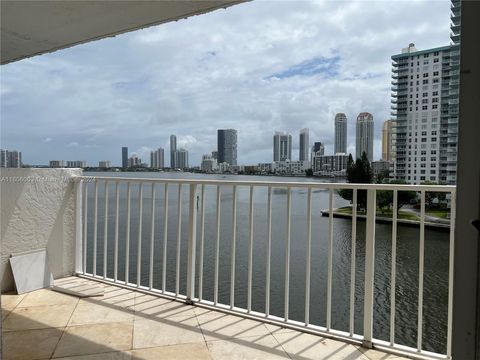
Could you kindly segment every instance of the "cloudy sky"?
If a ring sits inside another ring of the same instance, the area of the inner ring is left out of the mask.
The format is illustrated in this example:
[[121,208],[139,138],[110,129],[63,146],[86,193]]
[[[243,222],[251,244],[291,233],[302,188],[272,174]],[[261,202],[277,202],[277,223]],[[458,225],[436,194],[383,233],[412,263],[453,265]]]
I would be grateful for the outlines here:
[[207,14],[86,44],[1,66],[1,148],[21,150],[26,164],[47,164],[50,159],[84,160],[95,166],[99,160],[111,160],[113,164],[121,164],[121,146],[126,146],[147,161],[150,149],[161,147],[168,149],[169,134],[177,134],[179,145],[189,150],[191,165],[199,165],[201,155],[216,149],[216,128],[238,128],[238,159],[241,165],[272,161],[273,131],[289,131],[293,137],[294,159],[298,159],[298,131],[307,126],[310,130],[310,141],[323,141],[326,145],[326,153],[333,152],[333,120],[336,112],[346,112],[348,119],[348,152],[355,152],[355,119],[360,111],[372,112],[375,122],[374,158],[380,158],[381,123],[390,117],[391,56],[413,41],[419,49],[448,45],[449,41],[449,1],[264,1],[258,0]]

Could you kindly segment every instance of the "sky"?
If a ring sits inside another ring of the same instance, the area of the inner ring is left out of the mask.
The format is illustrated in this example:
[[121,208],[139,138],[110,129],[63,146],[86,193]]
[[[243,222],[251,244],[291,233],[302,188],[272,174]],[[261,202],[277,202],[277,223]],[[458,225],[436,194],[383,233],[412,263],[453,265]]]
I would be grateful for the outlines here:
[[1,66],[0,71],[0,147],[22,151],[23,163],[34,165],[48,164],[48,160],[86,160],[88,165],[97,166],[99,160],[110,160],[113,165],[121,165],[121,146],[128,146],[130,154],[135,153],[148,163],[151,149],[165,147],[165,159],[168,166],[170,134],[176,134],[178,146],[189,150],[190,166],[199,166],[202,156],[216,149],[216,129],[233,128],[238,130],[238,164],[253,164],[272,161],[274,131],[287,131],[293,136],[293,160],[298,160],[299,130],[306,127],[310,129],[310,142],[320,141],[326,144],[325,154],[333,153],[334,117],[337,112],[345,112],[348,119],[348,152],[355,153],[355,123],[357,115],[364,110],[372,113],[375,122],[374,159],[381,157],[381,129],[383,121],[390,119],[391,57],[412,42],[420,50],[449,44],[450,4],[449,0],[381,1],[307,1],[257,0],[206,14],[85,44]]

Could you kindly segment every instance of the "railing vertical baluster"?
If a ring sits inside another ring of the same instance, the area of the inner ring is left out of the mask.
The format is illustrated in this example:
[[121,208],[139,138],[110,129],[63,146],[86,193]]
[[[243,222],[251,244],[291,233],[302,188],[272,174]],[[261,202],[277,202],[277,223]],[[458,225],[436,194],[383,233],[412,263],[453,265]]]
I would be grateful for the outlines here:
[[178,297],[180,290],[180,264],[181,242],[181,232],[182,210],[182,184],[178,184],[178,191],[177,200],[178,204],[177,225],[177,229],[176,264],[176,284],[175,293]]
[[220,231],[220,224],[221,216],[220,212],[221,194],[221,190],[220,185],[217,185],[216,208],[216,223],[217,227],[215,247],[215,254],[214,285],[214,305],[218,304],[218,289],[219,267],[219,253]]
[[270,303],[270,282],[271,260],[271,252],[272,230],[272,187],[268,186],[268,193],[267,216],[267,242],[266,273],[266,285],[265,314],[268,318],[269,315]]
[[421,192],[421,203],[420,226],[420,233],[419,256],[419,275],[418,298],[418,309],[417,332],[417,350],[422,351],[423,328],[423,299],[424,277],[424,252],[425,230],[425,192],[423,189]]
[[253,261],[253,239],[254,235],[253,218],[253,214],[254,206],[253,201],[254,187],[250,185],[250,191],[249,214],[249,233],[248,268],[248,278],[247,301],[247,312],[251,313],[252,301],[252,283]]
[[152,186],[151,193],[151,229],[150,248],[150,252],[149,275],[149,289],[152,290],[153,286],[153,274],[154,254],[154,250],[155,228],[155,196],[156,198],[155,185],[156,185],[153,181],[151,185]]
[[392,227],[392,243],[391,274],[390,304],[390,345],[393,346],[395,341],[395,322],[396,300],[395,301],[396,293],[396,264],[397,230],[397,220],[398,212],[397,214],[398,200],[398,190],[393,190]]
[[287,209],[286,238],[285,261],[285,292],[284,297],[285,295],[284,302],[284,320],[288,322],[289,312],[289,289],[290,267],[290,251],[291,229],[291,189],[292,188],[288,187],[287,198]]
[[131,216],[131,184],[129,180],[127,180],[127,212],[126,231],[125,254],[125,284],[128,285],[129,283],[129,266],[130,260],[129,256],[130,250],[130,238]]
[[166,273],[167,253],[168,231],[168,183],[165,183],[164,188],[164,233],[163,248],[162,271],[162,292],[166,292]]
[[352,210],[352,219],[351,254],[351,263],[350,286],[350,307],[349,311],[350,315],[350,319],[349,330],[350,336],[353,336],[354,332],[355,305],[355,293],[356,271],[356,240],[357,212],[357,189],[353,189]]
[[187,274],[187,287],[186,292],[187,300],[187,304],[193,304],[193,300],[195,293],[195,270],[196,248],[197,220],[197,209],[196,205],[197,191],[197,184],[190,184],[189,193],[189,231],[188,235]]
[[97,263],[97,241],[98,219],[98,182],[99,181],[95,180],[94,195],[94,221],[93,252],[93,275],[95,278],[97,271],[96,267]]
[[237,186],[235,185],[233,186],[232,205],[232,242],[230,252],[230,310],[235,306],[235,252],[237,244]]
[[202,184],[201,191],[201,197],[202,201],[201,206],[201,239],[200,243],[199,264],[199,282],[198,289],[199,295],[198,297],[200,302],[203,298],[203,267],[204,267],[203,263],[204,251],[205,229],[205,184]]
[[87,266],[87,253],[88,227],[88,182],[87,180],[84,184],[84,194],[83,213],[84,211],[83,220],[83,260],[83,274],[86,274]]
[[328,241],[328,257],[327,266],[328,270],[327,277],[327,299],[326,322],[326,328],[328,332],[331,327],[332,289],[332,283],[333,261],[333,191],[331,188],[329,191],[329,227],[328,232],[329,236]]
[[85,271],[82,269],[83,263],[82,257],[83,255],[83,240],[82,227],[83,201],[82,197],[83,185],[83,180],[79,180],[74,182],[75,191],[76,195],[75,208],[75,226],[76,230],[75,243],[75,273],[82,273]]
[[141,182],[140,181],[139,185],[138,214],[138,229],[137,252],[137,287],[140,287],[141,281],[141,268],[142,246],[142,234],[143,212],[143,183]]
[[453,287],[454,265],[454,247],[455,243],[454,238],[455,231],[456,211],[456,192],[452,190],[450,205],[451,205],[450,214],[449,255],[449,265],[448,300],[448,309],[447,332],[447,358],[451,359],[452,337],[452,330],[453,308]]
[[308,188],[307,199],[307,243],[306,262],[306,266],[305,293],[305,326],[309,326],[310,304],[310,293],[311,271],[311,256],[312,234],[312,220],[311,222],[312,206],[311,202],[312,198],[312,188]]
[[117,180],[115,183],[116,202],[115,209],[115,226],[114,253],[114,281],[116,282],[118,279],[118,251],[119,229],[119,183]]
[[231,284],[230,291],[230,308],[233,309],[235,300],[234,295],[235,297],[235,263],[236,241],[236,216],[237,192],[237,188],[234,184],[233,188],[232,209],[232,229],[231,252],[231,273],[230,286]]
[[367,219],[366,228],[365,251],[365,276],[364,293],[365,291],[364,300],[364,332],[363,347],[372,348],[373,326],[373,308],[374,286],[374,274],[375,242],[376,201],[376,189],[369,189],[367,192]]
[[108,236],[108,181],[105,181],[104,198],[104,237],[103,242],[104,240],[103,247],[103,279],[106,279],[107,275],[107,258]]

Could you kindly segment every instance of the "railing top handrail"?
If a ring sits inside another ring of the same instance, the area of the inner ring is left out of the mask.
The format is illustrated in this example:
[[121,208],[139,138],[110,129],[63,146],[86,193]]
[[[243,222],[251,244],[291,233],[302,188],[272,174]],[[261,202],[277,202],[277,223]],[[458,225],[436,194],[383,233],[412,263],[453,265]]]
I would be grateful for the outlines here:
[[262,181],[240,180],[198,179],[181,179],[159,178],[141,178],[119,177],[95,176],[79,176],[75,179],[82,180],[96,180],[116,182],[123,182],[164,183],[210,185],[262,186],[266,187],[285,188],[309,188],[332,189],[382,190],[418,191],[450,192],[453,193],[457,190],[455,185],[422,185],[400,184],[387,184],[343,183],[330,183],[308,182]]

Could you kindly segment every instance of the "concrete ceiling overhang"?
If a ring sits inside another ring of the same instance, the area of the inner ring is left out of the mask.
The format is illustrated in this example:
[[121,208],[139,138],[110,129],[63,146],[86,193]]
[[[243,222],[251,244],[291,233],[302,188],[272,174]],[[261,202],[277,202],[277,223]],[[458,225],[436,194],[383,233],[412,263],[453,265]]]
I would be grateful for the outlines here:
[[54,51],[90,41],[112,36],[134,30],[185,18],[238,4],[246,0],[198,0],[194,1],[142,0],[133,1],[127,0],[100,0],[96,1],[70,0],[35,0],[31,1],[17,0],[1,0],[1,46],[0,63],[4,64],[36,55]]

